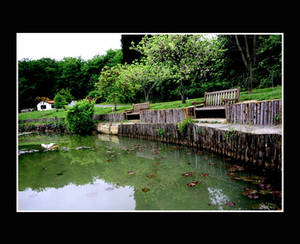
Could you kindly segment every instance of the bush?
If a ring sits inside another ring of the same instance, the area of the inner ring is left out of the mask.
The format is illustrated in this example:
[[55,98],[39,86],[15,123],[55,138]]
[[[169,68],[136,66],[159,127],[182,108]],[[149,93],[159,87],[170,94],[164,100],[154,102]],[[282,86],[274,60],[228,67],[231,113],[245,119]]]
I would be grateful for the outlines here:
[[185,131],[188,125],[189,124],[194,122],[194,120],[192,118],[188,117],[186,118],[182,121],[183,122],[177,124],[178,132],[179,130],[180,134],[183,134]]
[[59,93],[58,92],[54,98],[54,107],[57,108],[64,108],[66,104],[67,106],[68,104],[68,103],[65,98],[64,96]]
[[86,99],[83,99],[70,108],[67,108],[66,116],[66,120],[67,128],[71,133],[85,134],[89,133],[93,130],[94,126],[94,122],[93,118],[94,112],[94,101],[90,102]]

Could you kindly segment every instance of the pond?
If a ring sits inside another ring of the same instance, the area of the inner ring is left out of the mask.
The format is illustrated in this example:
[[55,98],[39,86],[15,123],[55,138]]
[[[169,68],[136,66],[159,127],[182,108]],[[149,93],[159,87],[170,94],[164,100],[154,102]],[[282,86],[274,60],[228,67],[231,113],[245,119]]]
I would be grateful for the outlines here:
[[35,134],[20,134],[18,139],[17,188],[17,207],[19,211],[94,211],[171,210],[187,211],[192,210],[218,211],[245,210],[282,210],[281,178],[279,174],[269,174],[253,170],[210,153],[189,148],[146,140],[135,139],[101,134],[83,136],[77,135]]

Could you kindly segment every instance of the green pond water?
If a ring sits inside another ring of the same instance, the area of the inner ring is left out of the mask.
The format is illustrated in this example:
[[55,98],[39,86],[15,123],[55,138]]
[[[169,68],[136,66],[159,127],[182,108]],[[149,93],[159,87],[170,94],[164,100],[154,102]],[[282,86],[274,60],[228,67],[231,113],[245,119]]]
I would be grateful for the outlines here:
[[[280,177],[271,176],[247,169],[208,152],[151,141],[99,134],[86,136],[72,135],[42,134],[27,134],[18,136],[17,189],[17,207],[19,211],[27,210],[50,211],[98,211],[121,210],[125,211],[134,210],[211,210],[215,211],[224,210],[281,210],[281,188]],[[44,149],[41,144],[55,143],[53,150]]]

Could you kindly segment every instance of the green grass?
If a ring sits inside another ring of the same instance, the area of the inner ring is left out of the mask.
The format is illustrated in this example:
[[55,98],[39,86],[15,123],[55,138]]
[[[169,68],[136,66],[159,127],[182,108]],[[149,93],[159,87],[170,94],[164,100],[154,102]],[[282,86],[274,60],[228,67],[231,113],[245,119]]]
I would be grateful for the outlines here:
[[[253,100],[259,100],[257,101],[265,100],[282,99],[282,89],[281,85],[273,88],[254,89],[250,95],[247,91],[241,91],[240,96],[240,101]],[[58,110],[42,111],[38,111],[23,113],[18,113],[18,119],[20,120],[40,118],[64,118],[67,112],[63,109],[56,109]],[[150,103],[150,109],[153,110],[167,109],[176,108],[182,108],[192,106],[192,101],[202,101],[204,100],[203,96],[202,98],[188,99],[185,104],[181,104],[181,100],[166,102],[154,103]],[[105,108],[95,107],[95,114],[104,114],[113,112],[111,107]],[[127,109],[131,109],[133,105],[127,104],[123,107],[117,107],[117,113],[123,112]],[[100,103],[103,104],[108,104],[106,103]]]
[[19,120],[32,119],[49,118],[64,118],[65,116],[65,110],[63,109],[54,109],[56,110],[42,111],[35,111],[31,112],[21,113],[18,114],[18,118]]
[[241,92],[240,95],[240,101],[251,100],[259,100],[257,101],[265,100],[282,99],[282,87],[280,86],[279,86],[272,88],[254,89],[253,90],[251,94],[247,94],[249,93],[246,91]]

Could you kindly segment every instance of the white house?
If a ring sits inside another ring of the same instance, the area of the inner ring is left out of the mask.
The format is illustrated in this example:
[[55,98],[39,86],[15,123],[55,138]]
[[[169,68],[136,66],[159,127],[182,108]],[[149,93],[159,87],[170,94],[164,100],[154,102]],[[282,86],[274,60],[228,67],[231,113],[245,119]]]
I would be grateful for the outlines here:
[[46,101],[41,101],[41,102],[37,104],[37,110],[39,111],[50,110],[54,109],[54,101],[50,101],[44,102]]

